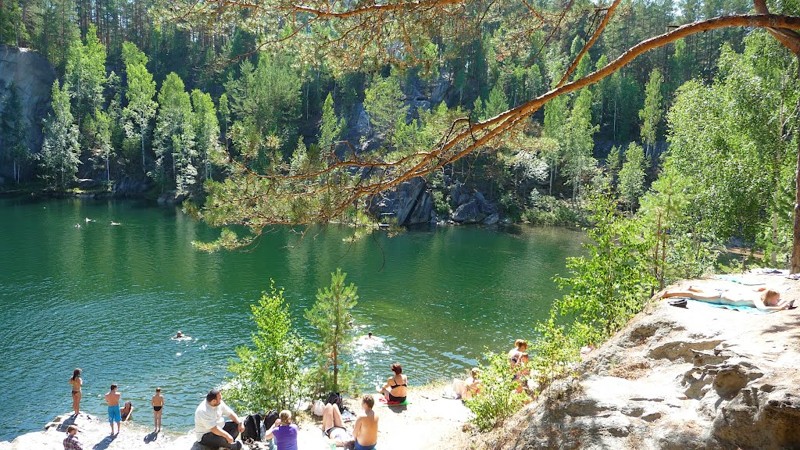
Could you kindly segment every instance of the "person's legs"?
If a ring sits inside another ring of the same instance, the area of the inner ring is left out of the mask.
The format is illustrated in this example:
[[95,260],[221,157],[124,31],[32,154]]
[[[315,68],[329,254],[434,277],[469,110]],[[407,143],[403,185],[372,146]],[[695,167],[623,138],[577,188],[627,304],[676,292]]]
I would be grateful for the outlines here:
[[328,421],[326,426],[325,415],[323,415],[323,426],[326,431],[334,426],[344,428],[344,425],[341,413],[337,404],[329,404],[324,407],[323,413],[328,412]]
[[201,439],[200,443],[206,446],[216,449],[220,447],[231,448],[231,444],[230,444],[222,437],[209,432],[204,434]]
[[223,430],[227,432],[231,435],[234,440],[236,440],[239,435],[238,426],[235,422],[230,421],[226,421],[223,427]]
[[323,431],[327,433],[328,430],[333,427],[333,407],[339,408],[333,404],[325,404],[323,408],[322,423],[322,427]]
[[162,411],[163,410],[159,409],[160,410],[155,412],[156,416],[156,426],[159,431],[161,430],[162,426]]
[[81,391],[73,391],[72,395],[73,399],[73,407],[74,413],[76,416],[79,414],[79,410],[81,397]]

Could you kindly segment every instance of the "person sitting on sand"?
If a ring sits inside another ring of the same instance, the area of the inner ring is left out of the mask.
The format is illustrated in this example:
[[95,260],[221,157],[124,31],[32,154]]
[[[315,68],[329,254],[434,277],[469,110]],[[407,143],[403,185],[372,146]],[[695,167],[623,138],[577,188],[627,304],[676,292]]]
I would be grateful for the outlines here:
[[465,389],[461,399],[466,400],[471,398],[480,392],[481,387],[480,374],[480,369],[476,367],[471,369],[469,377],[465,381]]
[[508,352],[508,358],[509,362],[512,367],[518,364],[519,362],[520,355],[527,350],[528,344],[526,340],[520,339],[515,340],[515,347]]
[[407,387],[408,385],[407,376],[402,374],[402,367],[398,362],[391,365],[391,369],[395,374],[386,381],[386,384],[378,391],[384,395],[387,403],[399,404],[405,402],[407,397]]
[[132,402],[128,401],[126,401],[123,407],[120,411],[122,421],[125,422],[129,421],[131,419],[133,409]]
[[67,427],[67,437],[62,441],[64,450],[83,450],[84,448],[82,444],[77,437],[77,433],[79,430],[78,426],[72,424]]
[[330,440],[334,442],[336,446],[340,446],[345,447],[350,445],[354,440],[353,436],[345,428],[341,413],[337,404],[326,404],[323,409],[322,420],[322,426],[323,432]]
[[790,301],[782,300],[779,292],[764,287],[760,287],[756,289],[739,287],[726,289],[702,289],[691,286],[685,290],[678,289],[665,291],[660,298],[685,297],[700,301],[724,305],[754,307],[760,310],[773,311],[791,308],[794,302]]
[[291,412],[287,410],[280,411],[279,417],[265,435],[263,439],[270,439],[275,438],[275,444],[278,450],[298,450],[297,438],[298,438],[299,429],[296,425],[292,423],[292,417]]
[[363,415],[359,416],[355,423],[353,433],[355,440],[354,450],[374,450],[377,444],[378,428],[378,421],[379,417],[375,415],[373,410],[374,402],[373,396],[368,394],[363,396],[362,401],[362,407],[364,411]]

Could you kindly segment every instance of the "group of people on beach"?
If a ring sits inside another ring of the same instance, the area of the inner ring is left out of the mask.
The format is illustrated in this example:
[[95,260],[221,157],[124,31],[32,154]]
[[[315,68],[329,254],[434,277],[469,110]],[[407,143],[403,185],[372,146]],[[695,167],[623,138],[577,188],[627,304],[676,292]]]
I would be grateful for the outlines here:
[[[224,448],[240,450],[244,444],[236,438],[245,431],[244,421],[223,401],[221,391],[213,388],[195,410],[195,432],[198,443],[214,448]],[[334,401],[325,403],[322,413],[322,432],[335,446],[351,446],[356,450],[375,450],[377,443],[379,418],[374,411],[375,398],[370,394],[366,394],[361,399],[362,412],[355,421],[352,432],[347,431],[339,405]],[[291,410],[283,410],[276,421],[266,431],[263,439],[274,439],[277,450],[298,450],[298,440],[299,428],[293,423]],[[403,404],[407,399],[408,378],[402,372],[402,366],[398,363],[393,363],[391,369],[394,373],[380,390],[384,402],[390,405]]]
[[[126,401],[120,406],[122,395],[118,390],[118,384],[112,383],[108,392],[104,394],[104,399],[107,405],[108,417],[111,429],[111,437],[119,434],[122,422],[126,422],[132,418],[133,408],[132,402]],[[69,382],[71,387],[73,418],[77,418],[80,414],[80,404],[82,397],[82,369],[75,368]],[[154,416],[155,432],[161,431],[162,410],[164,405],[164,398],[161,392],[161,388],[157,387],[151,401]],[[77,437],[78,427],[73,424],[68,427],[67,431],[68,435],[63,442],[65,450],[83,450]],[[116,423],[116,434],[114,429]]]

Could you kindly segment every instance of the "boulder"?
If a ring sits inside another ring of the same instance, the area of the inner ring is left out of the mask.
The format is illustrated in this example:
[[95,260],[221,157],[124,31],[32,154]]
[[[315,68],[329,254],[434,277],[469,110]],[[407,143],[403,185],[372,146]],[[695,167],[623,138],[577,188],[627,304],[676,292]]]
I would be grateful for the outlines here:
[[397,225],[406,226],[430,223],[433,217],[433,201],[427,182],[419,177],[400,184],[396,189],[382,194],[371,199],[369,209],[372,215],[382,220],[387,217],[395,217]]
[[475,199],[473,199],[468,202],[459,206],[452,214],[452,218],[455,222],[467,224],[472,224],[479,223],[485,219],[486,214],[481,211],[480,203]]
[[[556,381],[544,387],[539,397],[498,429],[478,437],[474,447],[510,450],[592,448],[635,449],[782,449],[800,448],[800,353],[796,344],[800,310],[789,310],[763,315],[717,308],[699,303],[690,303],[688,308],[674,308],[665,301],[654,301],[622,330],[599,348],[589,353],[575,369],[575,378]],[[800,299],[800,283],[777,276],[762,283],[780,291],[786,300]],[[694,279],[686,285],[699,283]]]

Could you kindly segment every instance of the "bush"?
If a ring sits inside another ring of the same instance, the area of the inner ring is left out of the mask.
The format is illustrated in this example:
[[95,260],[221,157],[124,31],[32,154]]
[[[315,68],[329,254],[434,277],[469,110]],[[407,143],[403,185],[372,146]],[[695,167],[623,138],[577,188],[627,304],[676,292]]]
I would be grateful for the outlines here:
[[253,347],[242,346],[236,349],[237,358],[228,367],[233,376],[227,383],[226,398],[236,409],[244,411],[266,411],[272,409],[286,409],[293,408],[301,398],[307,398],[308,388],[301,364],[306,352],[306,346],[303,340],[293,331],[290,316],[282,290],[277,290],[272,280],[269,293],[263,293],[259,303],[251,306],[252,316],[257,328],[252,337]]
[[475,416],[472,421],[482,432],[491,429],[501,421],[515,413],[530,399],[527,394],[518,392],[519,383],[513,379],[513,373],[506,356],[502,354],[490,354],[485,355],[487,365],[481,365],[481,388],[479,393],[473,397],[465,401],[465,405],[472,411]]

